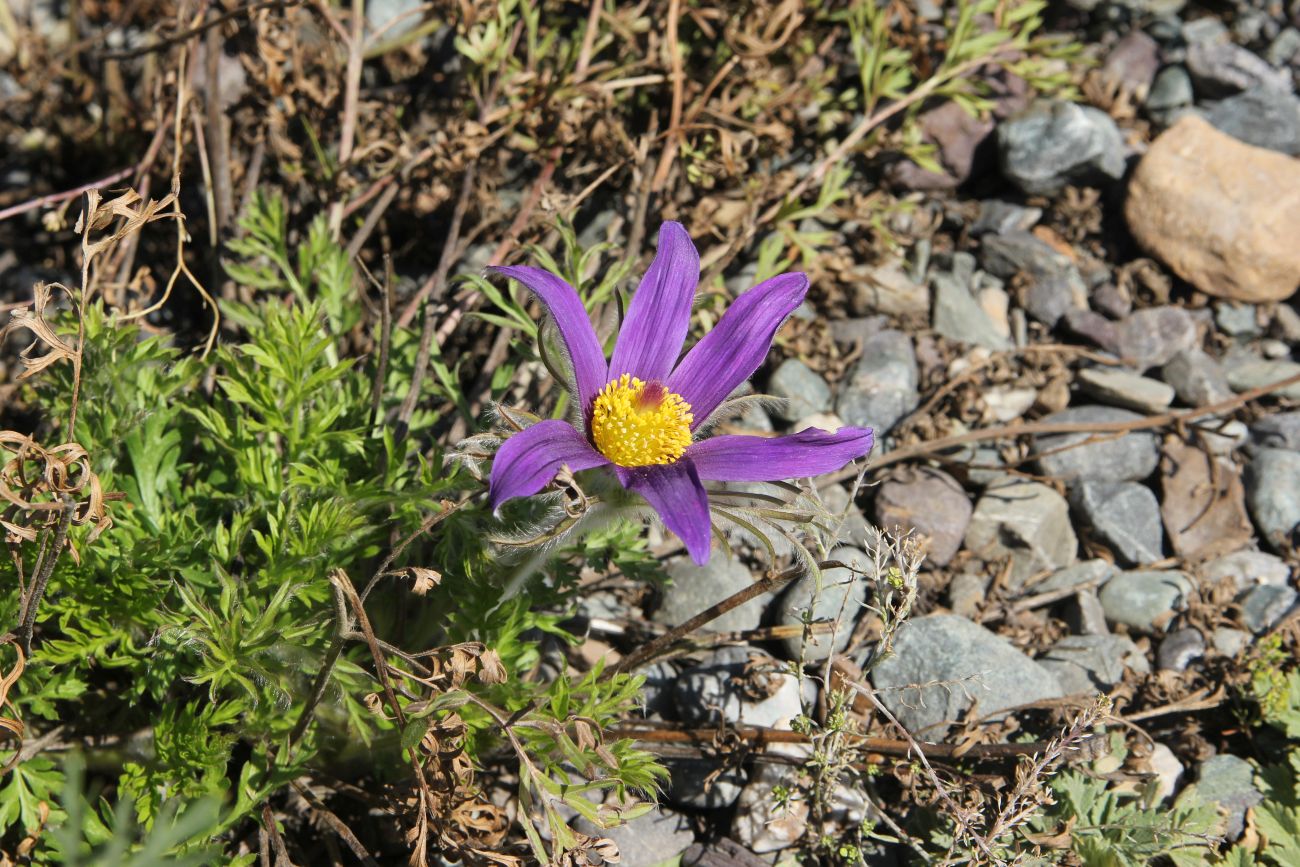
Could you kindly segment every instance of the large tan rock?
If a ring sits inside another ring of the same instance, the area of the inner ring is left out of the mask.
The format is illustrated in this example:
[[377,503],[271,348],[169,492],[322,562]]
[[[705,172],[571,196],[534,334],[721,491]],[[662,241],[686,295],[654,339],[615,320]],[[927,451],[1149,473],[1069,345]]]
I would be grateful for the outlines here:
[[1125,209],[1130,230],[1141,245],[1201,291],[1211,295],[1251,303],[1282,300],[1294,294],[1300,282],[1300,160],[1245,144],[1220,132],[1196,116],[1186,116],[1156,139],[1133,174]]

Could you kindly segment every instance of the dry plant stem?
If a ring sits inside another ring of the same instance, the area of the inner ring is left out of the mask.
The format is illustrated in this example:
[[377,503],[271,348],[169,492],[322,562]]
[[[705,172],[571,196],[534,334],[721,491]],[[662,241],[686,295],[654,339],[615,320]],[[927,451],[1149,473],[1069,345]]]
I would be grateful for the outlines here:
[[111,185],[129,177],[136,173],[138,167],[132,166],[72,189],[46,195],[0,210],[0,221],[33,210],[72,199],[92,190]]
[[[364,59],[365,0],[351,0],[351,30],[347,40],[348,60],[345,75],[344,101],[338,152],[339,173],[346,172],[354,148],[361,78]],[[340,237],[344,203],[341,197],[331,206],[329,225],[331,236],[337,241]]]
[[346,253],[349,260],[356,259],[360,251],[377,226],[399,191],[399,185],[391,182],[368,212],[361,226],[347,245]]
[[276,825],[274,815],[269,804],[263,803],[261,814],[264,829],[269,837],[275,853],[274,867],[293,867],[283,840]]
[[[313,686],[312,692],[287,740],[288,747],[292,749],[301,738],[313,718],[315,710],[326,692],[332,671],[352,631],[352,619],[348,614],[343,598],[339,596],[336,601],[337,609],[335,638],[327,651]],[[359,597],[360,605],[364,603],[377,583],[388,574],[392,565],[408,546],[443,520],[464,506],[468,500],[455,504],[444,502],[440,511],[426,518],[419,529],[409,535],[397,545],[381,563]],[[336,585],[338,593],[342,593],[342,585]]]
[[42,533],[42,542],[27,595],[23,602],[22,615],[17,633],[20,645],[25,654],[30,655],[32,636],[39,606],[52,573],[66,543],[76,505],[70,496],[64,495],[59,522],[52,531],[48,530]]
[[206,132],[201,120],[197,113],[190,116],[199,161],[200,171],[203,181],[204,200],[208,216],[208,238],[209,246],[215,249],[218,243],[219,232],[214,185],[209,158],[209,151]]
[[[0,714],[0,742],[13,742],[13,754],[0,769],[0,777],[6,775],[26,758],[26,750],[31,746],[24,743],[25,727],[15,713],[14,718]],[[11,634],[0,637],[0,644],[14,644],[16,659],[12,669],[6,674],[0,675],[0,710],[8,703],[8,692],[20,679],[25,669],[26,657],[17,639]]]
[[[421,302],[424,308],[424,320],[410,385],[399,410],[396,425],[395,440],[401,442],[404,438],[419,398],[423,379],[426,375],[430,356],[436,333],[436,322],[433,315],[432,298],[428,297],[434,286],[443,286],[455,257],[463,220],[473,188],[476,170],[472,163],[464,174],[460,193],[444,245],[434,274],[426,284],[431,290]],[[415,308],[408,306],[397,322],[399,328],[407,326],[402,317]]]
[[[603,679],[607,679],[616,674],[634,671],[662,654],[696,630],[726,613],[766,593],[777,591],[801,575],[806,570],[801,566],[794,566],[774,575],[766,577],[735,593],[639,648],[605,671]],[[824,561],[818,564],[819,569],[845,565],[837,561]]]
[[683,73],[678,34],[678,28],[680,16],[680,0],[670,0],[667,16],[666,45],[671,69],[672,97],[669,125],[665,135],[660,159],[651,184],[651,189],[656,192],[662,189],[674,160],[681,131],[680,127],[683,101]]
[[585,81],[593,50],[603,4],[603,0],[590,0],[586,27],[574,73],[575,83]]
[[[845,159],[858,144],[874,129],[911,106],[926,99],[937,89],[952,80],[963,77],[977,69],[995,62],[1003,56],[1022,50],[1012,45],[1006,45],[994,50],[988,55],[965,62],[954,67],[945,74],[932,77],[905,96],[866,117],[786,195],[786,201],[795,201],[822,179],[830,168]],[[769,223],[776,218],[783,206],[783,202],[778,202],[769,208],[760,218],[759,223]]]
[[214,187],[213,194],[216,218],[215,229],[218,241],[232,218],[234,202],[231,178],[229,123],[222,110],[220,96],[220,71],[219,62],[222,50],[222,36],[220,30],[214,27],[206,32],[206,69],[207,91],[206,108],[207,140],[210,152],[209,160]]
[[[1037,754],[1049,745],[1045,742],[1013,744],[922,744],[928,755],[941,760],[971,759],[976,760],[999,761]],[[689,744],[708,744],[713,742],[719,733],[717,728],[692,729],[648,728],[640,722],[612,728],[610,736],[631,738],[644,743]],[[736,736],[756,746],[784,744],[806,744],[812,742],[808,736],[795,731],[756,727],[727,728],[727,734]],[[851,735],[845,736],[852,745],[864,751],[894,758],[906,758],[914,753],[916,741]]]
[[1051,801],[1042,795],[1042,782],[1060,763],[1067,752],[1075,750],[1091,737],[1091,730],[1109,702],[1102,699],[1083,711],[1054,739],[1039,753],[1035,755],[1028,766],[1022,766],[1017,772],[1017,782],[1009,797],[1002,801],[1001,808],[987,831],[988,839],[996,841],[1028,821],[1039,808]]
[[991,850],[988,841],[975,831],[966,813],[953,801],[931,765],[921,746],[879,699],[872,688],[856,683],[848,682],[853,689],[868,698],[876,709],[900,732],[925,770],[932,786],[951,814],[951,818],[957,825],[957,837],[963,834],[969,835],[987,857],[996,862],[996,858]]
[[[177,282],[182,275],[187,278],[213,313],[213,322],[201,356],[205,359],[215,342],[220,323],[220,312],[215,301],[185,263],[185,249],[187,238],[184,215],[180,206],[180,166],[182,151],[182,131],[188,102],[189,80],[195,70],[185,73],[190,66],[188,62],[188,47],[183,47],[178,62],[178,84],[173,126],[173,151],[171,184],[172,204],[172,214],[176,223],[176,264],[167,281],[163,294],[157,302],[141,310],[118,316],[116,322],[123,322],[144,317],[160,309],[168,300]],[[74,368],[74,372],[79,375],[79,360]],[[199,157],[203,158],[203,152],[201,148]],[[74,408],[76,395],[74,387]]]
[[347,825],[334,813],[328,809],[320,799],[308,788],[295,781],[290,784],[310,805],[312,809],[344,842],[355,856],[367,867],[378,867],[378,864]]
[[218,15],[212,19],[149,45],[131,49],[106,52],[99,55],[103,60],[126,60],[163,50],[173,45],[185,42],[211,28],[216,28],[232,19],[269,9],[286,9],[301,5],[302,0],[265,0],[265,2],[254,3],[238,7]]
[[339,585],[352,610],[353,615],[360,626],[375,663],[377,676],[387,702],[393,713],[395,719],[403,729],[406,724],[406,714],[397,700],[388,675],[388,667],[382,651],[379,647],[363,603],[350,579],[342,569],[336,569],[333,576],[333,582]]
[[376,432],[380,421],[380,414],[384,385],[386,379],[392,334],[391,289],[395,279],[391,255],[385,254],[384,258],[385,270],[385,278],[383,282],[378,281],[360,259],[356,260],[366,277],[380,294],[381,329],[379,350],[374,377],[372,384],[370,422],[371,430]]
[[[1118,434],[1182,424],[1236,410],[1252,402],[1300,382],[1300,373],[1273,383],[1243,392],[1233,398],[1200,408],[1164,413],[1130,421],[1081,423],[1054,423],[1044,422],[1016,423],[1003,426],[976,430],[936,440],[901,447],[871,460],[871,470],[878,471],[889,466],[927,456],[969,443],[995,439],[1007,439],[1020,436],[1077,433]],[[840,482],[853,477],[858,471],[851,467],[819,478],[820,485]],[[1076,448],[1089,442],[1084,441],[1067,448]]]

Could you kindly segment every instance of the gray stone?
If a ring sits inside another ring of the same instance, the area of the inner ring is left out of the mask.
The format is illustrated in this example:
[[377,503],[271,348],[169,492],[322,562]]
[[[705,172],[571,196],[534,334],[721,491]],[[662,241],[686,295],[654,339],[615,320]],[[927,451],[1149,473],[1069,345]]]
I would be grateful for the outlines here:
[[837,342],[851,346],[864,343],[873,336],[889,328],[889,317],[882,315],[855,317],[833,320],[829,323],[832,337]]
[[1074,634],[1085,635],[1106,635],[1110,633],[1104,609],[1096,591],[1092,589],[1080,589],[1066,604],[1064,610],[1065,620]]
[[1300,314],[1295,307],[1288,303],[1279,303],[1274,310],[1272,326],[1280,338],[1286,342],[1294,345],[1300,342]]
[[1250,645],[1252,638],[1250,633],[1242,630],[1225,627],[1217,627],[1214,632],[1213,639],[1214,647],[1220,654],[1230,657],[1235,657]]
[[1004,175],[1029,195],[1053,195],[1070,182],[1087,182],[1106,178],[1117,180],[1124,175],[1126,148],[1121,134],[1113,119],[1097,109],[1069,102],[1042,99],[1036,101],[1024,111],[1000,124],[997,129],[1000,161]]
[[946,101],[920,114],[916,120],[925,142],[935,145],[933,157],[943,170],[939,172],[923,168],[909,160],[898,161],[888,168],[888,177],[896,184],[915,190],[940,190],[951,189],[966,181],[971,175],[977,161],[979,147],[992,131],[994,122],[983,113],[972,113],[954,101]]
[[672,687],[677,677],[677,670],[670,662],[659,661],[639,669],[635,673],[644,678],[641,694],[640,713],[646,717],[662,717],[671,715],[673,707]]
[[1243,623],[1251,631],[1257,634],[1265,632],[1278,622],[1294,608],[1297,600],[1297,593],[1289,587],[1273,585],[1261,585],[1249,590],[1240,602]]
[[852,288],[855,311],[864,314],[877,314],[897,316],[924,315],[930,310],[930,292],[927,286],[914,280],[903,262],[897,261],[884,264],[855,275]]
[[1060,323],[1068,334],[1087,340],[1109,352],[1118,353],[1118,325],[1096,312],[1082,309],[1069,309],[1064,312]]
[[1226,376],[1217,361],[1197,347],[1179,351],[1161,369],[1162,378],[1174,389],[1180,401],[1191,406],[1206,406],[1230,399],[1233,394]]
[[1234,337],[1251,337],[1258,336],[1261,332],[1257,319],[1257,309],[1255,305],[1249,304],[1242,304],[1223,301],[1214,305],[1214,313],[1215,322],[1220,331]]
[[1244,475],[1247,502],[1257,528],[1268,544],[1276,550],[1286,552],[1292,547],[1295,529],[1300,522],[1300,452],[1280,449],[1260,449],[1247,465]]
[[1028,231],[1042,218],[1042,208],[1028,207],[997,199],[981,200],[979,215],[970,229],[971,236],[979,237],[988,234],[1002,234],[1019,231]]
[[926,561],[937,566],[947,565],[957,553],[969,523],[973,509],[970,499],[957,481],[942,471],[926,467],[908,467],[896,471],[877,488],[874,504],[876,523],[883,529],[897,528],[904,532],[913,530],[927,539]]
[[1183,41],[1188,44],[1203,42],[1222,41],[1230,38],[1229,30],[1223,21],[1217,16],[1207,16],[1199,18],[1195,18],[1181,23],[1181,36]]
[[[1300,363],[1282,360],[1235,360],[1225,371],[1229,385],[1238,393],[1275,384],[1300,374]],[[1272,393],[1293,400],[1300,400],[1300,382],[1295,382]]]
[[1030,588],[1034,594],[1053,592],[1070,588],[1088,587],[1099,588],[1118,572],[1116,567],[1104,559],[1094,558],[1058,570],[1041,583]]
[[1156,795],[1157,801],[1164,801],[1177,790],[1178,784],[1184,772],[1184,767],[1169,747],[1162,743],[1155,743],[1150,754],[1146,757],[1147,771],[1156,777]]
[[1199,429],[1200,437],[1206,448],[1211,454],[1222,457],[1229,455],[1246,444],[1249,438],[1249,431],[1244,423],[1234,419],[1224,421],[1209,417],[1205,419],[1205,426]]
[[660,807],[656,807],[649,812],[611,829],[602,829],[581,817],[573,823],[575,830],[588,836],[609,838],[618,846],[620,857],[619,867],[653,867],[679,855],[694,842],[694,828],[687,817]]
[[386,41],[396,39],[417,27],[425,18],[419,11],[423,4],[418,0],[373,0],[365,5],[367,23],[372,31],[383,30],[382,40]]
[[[867,574],[854,574],[852,569],[836,566],[821,571],[820,583],[815,576],[805,575],[792,584],[778,599],[776,605],[776,620],[781,626],[803,626],[806,616],[814,622],[837,624],[834,633],[815,633],[808,636],[798,635],[782,639],[782,645],[788,658],[812,663],[825,661],[832,653],[844,652],[850,641],[854,625],[867,599]],[[830,558],[855,566],[862,573],[871,571],[873,559],[856,548],[841,546],[830,551]]]
[[[1069,482],[1088,479],[1107,481],[1136,481],[1149,477],[1159,463],[1156,435],[1146,431],[1134,431],[1112,439],[1103,439],[1078,446],[1093,435],[1086,433],[1075,433],[1046,435],[1035,437],[1034,451],[1039,455],[1038,464],[1043,473]],[[1070,408],[1043,418],[1044,423],[1087,424],[1136,421],[1144,417],[1130,411],[1118,408],[1090,405]],[[1073,447],[1059,451],[1068,445]]]
[[972,344],[994,350],[1006,350],[1011,348],[1011,341],[1000,332],[995,324],[979,305],[970,291],[957,275],[939,272],[931,276],[935,291],[932,322],[934,330],[940,335],[961,343]]
[[1262,58],[1245,48],[1223,39],[1196,40],[1189,44],[1186,57],[1186,66],[1198,92],[1208,97],[1221,97],[1257,88],[1270,88],[1288,93],[1291,89],[1290,76],[1284,71],[1275,69]]
[[771,376],[768,387],[768,392],[783,401],[774,408],[774,413],[784,421],[793,422],[810,415],[827,411],[831,406],[831,390],[824,377],[796,358],[789,358],[784,361]]
[[990,580],[988,575],[964,572],[954,577],[948,587],[949,607],[954,614],[974,620],[980,605],[985,600]]
[[745,406],[738,419],[739,426],[754,431],[771,433],[776,430],[766,410],[760,405],[756,403]]
[[1272,66],[1279,67],[1289,65],[1300,67],[1300,31],[1294,27],[1288,27],[1281,30],[1274,39],[1265,53],[1265,58]]
[[[754,581],[749,568],[736,557],[725,557],[718,553],[701,567],[688,558],[679,558],[669,566],[667,573],[673,585],[665,591],[661,605],[652,616],[652,621],[670,626],[677,626],[702,611],[751,585]],[[728,612],[707,625],[706,630],[725,632],[753,629],[759,626],[764,610],[764,600],[755,599]]]
[[[780,851],[794,845],[807,830],[808,805],[798,800],[783,806],[773,794],[778,785],[792,791],[798,786],[799,768],[773,764],[759,763],[736,805],[735,817],[732,823],[732,837],[756,855]],[[807,759],[806,750],[790,758]]]
[[1038,402],[1038,391],[1033,388],[1017,388],[997,386],[983,391],[981,395],[984,406],[984,414],[986,418],[1005,423],[1021,419]]
[[1127,571],[1114,576],[1100,591],[1099,598],[1110,622],[1126,625],[1135,630],[1147,632],[1158,631],[1176,612],[1184,607],[1193,586],[1191,580],[1183,573],[1176,571]]
[[1185,791],[1181,798],[1195,798],[1204,803],[1216,804],[1227,813],[1223,835],[1229,840],[1235,840],[1242,833],[1246,811],[1260,803],[1265,795],[1255,786],[1253,766],[1242,758],[1228,754],[1220,754],[1209,759],[1199,765],[1196,784]]
[[951,190],[969,179],[979,157],[979,147],[993,130],[993,121],[982,113],[972,114],[952,100],[919,114],[917,121],[923,139],[935,146],[933,156],[942,168],[941,172],[925,169],[910,160],[901,160],[888,167],[888,176],[894,184],[917,190]]
[[1291,348],[1287,341],[1274,338],[1264,338],[1259,343],[1259,349],[1261,354],[1268,359],[1289,359],[1291,355]]
[[983,239],[981,249],[983,266],[988,272],[1007,280],[1021,273],[1026,279],[1024,302],[1027,312],[1036,320],[1052,328],[1069,309],[1087,309],[1087,287],[1073,261],[1031,233],[1022,231],[987,236]]
[[1077,539],[1071,526],[1067,502],[1054,489],[1036,482],[1014,482],[991,486],[980,499],[973,513],[965,538],[967,548],[987,562],[1010,558],[1011,570],[1008,580],[1009,589],[1018,590],[1032,575],[1045,570],[1051,571],[1073,564],[1077,556]]
[[1199,630],[1187,627],[1170,631],[1159,644],[1156,655],[1158,668],[1162,670],[1185,671],[1193,661],[1204,656],[1206,645],[1205,640]]
[[849,425],[873,427],[879,439],[892,428],[897,422],[919,405],[918,372],[914,349],[910,339],[900,331],[888,330],[874,335],[863,344],[862,356],[846,381],[840,384],[841,391],[836,404],[836,414]]
[[1164,411],[1172,403],[1176,390],[1170,385],[1155,379],[1145,377],[1132,371],[1116,368],[1093,367],[1080,370],[1077,376],[1077,382],[1083,392],[1105,403],[1154,414]]
[[1195,320],[1186,310],[1176,307],[1162,306],[1143,309],[1130,314],[1120,323],[1118,347],[1122,358],[1141,371],[1166,364],[1180,351],[1193,348],[1199,343]]
[[1133,307],[1132,300],[1128,293],[1111,282],[1104,282],[1093,289],[1090,299],[1092,306],[1099,312],[1113,319],[1122,319],[1131,313]]
[[674,699],[679,717],[690,726],[714,726],[723,721],[730,724],[788,729],[790,721],[801,712],[798,682],[779,661],[759,651],[737,647],[725,647],[716,651],[699,664],[682,672],[674,685]]
[[951,721],[956,719],[978,699],[980,715],[987,716],[1005,709],[1062,695],[1061,687],[1052,674],[1018,650],[1005,639],[976,624],[955,615],[937,614],[913,619],[903,626],[897,637],[894,655],[881,661],[870,674],[884,704],[909,731],[925,740],[940,740]]
[[1285,586],[1289,583],[1291,570],[1287,563],[1277,556],[1256,550],[1242,550],[1212,560],[1201,567],[1201,576],[1212,585],[1229,579],[1237,592],[1261,585]]
[[1269,414],[1251,424],[1250,429],[1252,441],[1259,447],[1287,449],[1300,452],[1300,411]]
[[1191,110],[1195,99],[1194,90],[1190,75],[1183,66],[1169,66],[1160,71],[1153,82],[1150,92],[1144,104],[1144,108],[1153,121],[1162,126],[1169,126],[1185,113]]
[[718,809],[730,807],[736,803],[746,783],[746,777],[743,771],[731,766],[714,777],[721,760],[700,758],[672,757],[664,759],[664,764],[669,773],[670,786],[668,798],[673,803],[694,809]]
[[1119,40],[1110,51],[1100,70],[1100,78],[1109,87],[1118,92],[1125,92],[1143,98],[1149,91],[1160,64],[1160,49],[1156,41],[1140,29],[1134,29]]
[[1115,635],[1081,635],[1063,637],[1038,660],[1039,664],[1054,674],[1066,694],[1107,692],[1123,680],[1126,668],[1142,674],[1149,673],[1149,665],[1145,656],[1129,638]]
[[1136,482],[1082,481],[1071,490],[1070,502],[1092,528],[1099,539],[1115,552],[1121,562],[1130,565],[1150,563],[1162,559],[1164,537],[1158,501],[1154,493],[1146,486]]
[[838,527],[839,532],[835,542],[863,548],[869,548],[877,543],[878,532],[866,521],[865,516],[855,503],[850,502],[849,492],[843,485],[833,484],[817,490],[822,504],[828,515],[831,526]]

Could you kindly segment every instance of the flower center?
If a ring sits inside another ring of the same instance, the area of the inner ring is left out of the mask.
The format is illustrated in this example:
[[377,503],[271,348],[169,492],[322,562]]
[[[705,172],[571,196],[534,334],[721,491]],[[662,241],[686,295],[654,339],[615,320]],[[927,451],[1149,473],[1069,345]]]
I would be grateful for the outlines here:
[[609,382],[594,399],[591,426],[592,437],[598,450],[617,465],[628,467],[674,463],[692,442],[690,426],[693,420],[690,406],[680,395],[670,392],[658,381],[646,382],[624,373],[620,378]]

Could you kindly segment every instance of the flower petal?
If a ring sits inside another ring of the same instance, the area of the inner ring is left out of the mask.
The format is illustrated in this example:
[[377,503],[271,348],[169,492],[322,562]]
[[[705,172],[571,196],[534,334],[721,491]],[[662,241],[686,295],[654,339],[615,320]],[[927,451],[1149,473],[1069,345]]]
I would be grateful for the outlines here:
[[741,435],[723,435],[700,441],[689,447],[686,455],[694,465],[700,478],[709,481],[775,481],[819,475],[840,469],[850,461],[863,457],[871,451],[874,440],[872,429],[844,427],[833,433],[813,428],[791,435],[773,438]]
[[576,290],[560,277],[541,269],[525,266],[495,266],[488,270],[519,281],[534,293],[547,309],[555,323],[566,346],[573,368],[575,383],[583,412],[587,412],[591,401],[607,381],[607,369],[603,351],[587,312]]
[[803,273],[786,273],[772,278],[742,294],[723,315],[716,327],[702,338],[687,354],[668,379],[667,386],[670,391],[678,394],[691,405],[694,418],[693,429],[697,429],[729,394],[755,371],[765,358],[777,330],[792,311],[803,301],[808,289],[808,279]]
[[494,459],[490,474],[489,497],[491,507],[495,511],[507,500],[536,493],[550,483],[563,466],[578,471],[608,464],[608,459],[594,449],[573,426],[563,420],[545,420],[512,435],[501,446]]
[[666,379],[681,351],[689,325],[693,299],[699,278],[699,254],[684,227],[678,222],[664,222],[660,229],[657,253],[631,301],[610,361],[609,379],[616,379],[625,373],[646,381]]
[[680,460],[671,464],[629,468],[615,467],[623,486],[641,495],[656,511],[667,528],[681,539],[694,562],[702,566],[709,560],[711,545],[711,523],[707,494],[690,460]]

